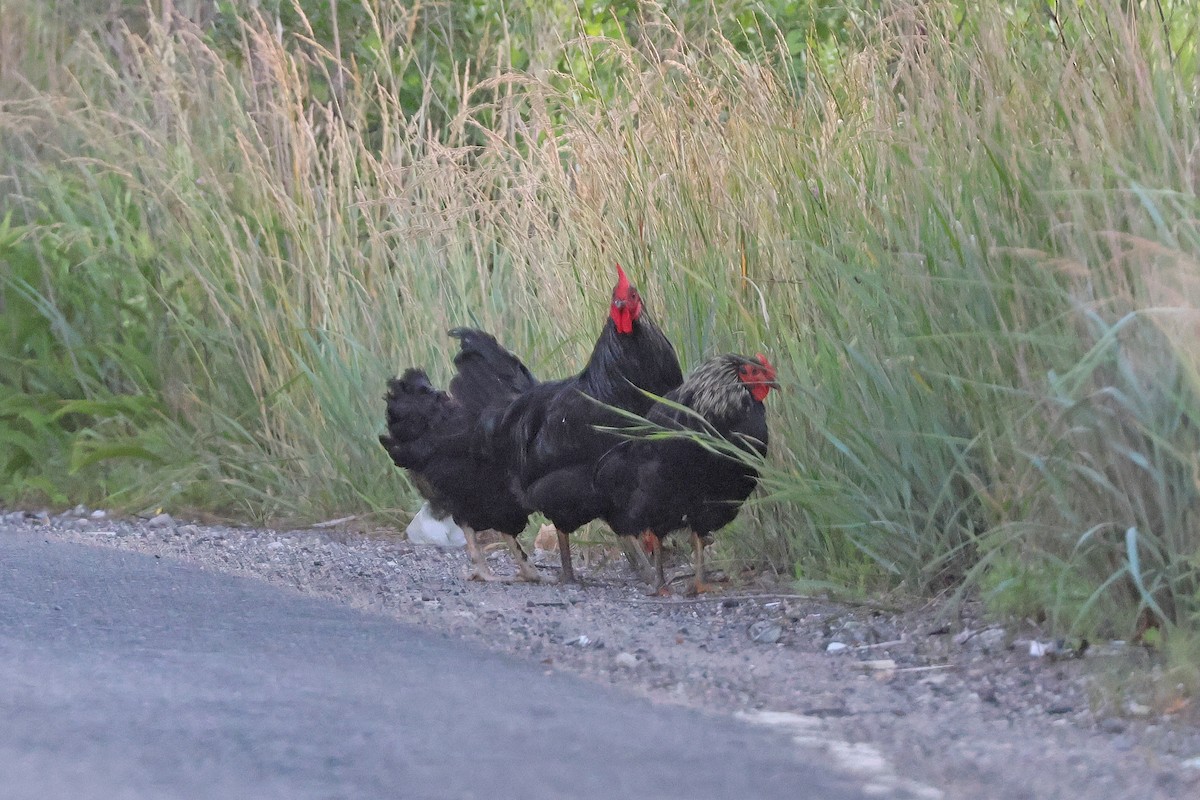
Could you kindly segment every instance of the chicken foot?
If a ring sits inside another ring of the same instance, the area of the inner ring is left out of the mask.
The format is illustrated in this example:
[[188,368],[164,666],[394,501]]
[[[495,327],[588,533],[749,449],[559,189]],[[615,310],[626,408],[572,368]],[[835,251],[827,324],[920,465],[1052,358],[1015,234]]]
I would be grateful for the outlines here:
[[638,545],[633,536],[618,536],[618,542],[624,554],[632,569],[639,574],[646,583],[653,585],[655,579],[654,568],[644,549]]
[[642,541],[648,549],[651,549],[653,554],[654,574],[650,596],[662,596],[670,594],[664,572],[664,557],[662,541],[650,530],[646,530],[641,537]]
[[476,530],[463,525],[463,530],[466,540],[466,548],[472,563],[473,567],[466,575],[467,580],[475,580],[487,582],[500,582],[504,580],[501,576],[496,575],[491,569],[486,560],[486,556],[477,540]]
[[715,587],[711,584],[705,582],[704,567],[704,553],[705,543],[703,538],[693,530],[691,535],[694,557],[694,579],[690,594],[700,594],[714,591]]
[[505,534],[505,541],[518,567],[518,574],[514,579],[534,583],[546,582],[543,577],[531,562],[515,536]]
[[483,548],[479,545],[476,532],[471,528],[463,527],[467,545],[467,550],[472,562],[473,566],[466,576],[468,580],[508,583],[520,581],[539,583],[546,581],[529,559],[514,536],[507,534],[502,535],[518,567],[518,574],[514,576],[502,576],[493,572],[487,562]]

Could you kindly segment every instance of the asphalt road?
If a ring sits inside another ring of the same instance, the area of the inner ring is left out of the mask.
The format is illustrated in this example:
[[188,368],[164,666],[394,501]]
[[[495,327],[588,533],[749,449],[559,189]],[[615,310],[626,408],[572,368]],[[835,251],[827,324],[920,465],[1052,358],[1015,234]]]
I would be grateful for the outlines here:
[[655,704],[383,617],[259,583],[141,554],[55,542],[0,528],[0,800],[52,800],[336,798],[606,798],[838,799],[862,796],[851,781],[809,762],[786,736],[733,719]]

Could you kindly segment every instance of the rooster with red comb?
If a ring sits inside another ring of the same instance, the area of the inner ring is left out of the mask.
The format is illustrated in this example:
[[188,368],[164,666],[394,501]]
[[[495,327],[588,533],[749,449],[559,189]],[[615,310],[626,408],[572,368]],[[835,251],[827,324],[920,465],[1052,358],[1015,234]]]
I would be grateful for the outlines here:
[[623,439],[606,428],[620,427],[627,422],[614,408],[644,416],[654,403],[652,395],[662,396],[681,384],[683,377],[675,349],[648,314],[639,293],[618,263],[608,317],[582,372],[566,379],[544,382],[517,392],[509,381],[497,380],[489,371],[489,364],[506,364],[514,357],[484,333],[460,329],[457,335],[469,337],[474,348],[468,370],[455,358],[460,370],[451,389],[461,398],[474,398],[486,437],[483,447],[488,457],[506,465],[515,495],[531,510],[543,513],[557,529],[563,582],[575,581],[568,536],[580,527],[606,513],[611,499],[594,482],[596,463]]

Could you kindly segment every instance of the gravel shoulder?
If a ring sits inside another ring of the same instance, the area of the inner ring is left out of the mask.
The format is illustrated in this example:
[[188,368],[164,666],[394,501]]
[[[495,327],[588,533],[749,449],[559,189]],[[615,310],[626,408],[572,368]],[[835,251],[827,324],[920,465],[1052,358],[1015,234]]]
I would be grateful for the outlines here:
[[[480,584],[463,579],[468,563],[465,553],[412,545],[395,535],[351,533],[328,530],[279,531],[180,523],[168,518],[116,520],[79,510],[62,516],[2,513],[3,521],[31,534],[147,552],[261,579],[422,625],[662,702],[744,715],[759,721],[789,726],[802,744],[823,747],[847,769],[874,770],[894,796],[965,798],[1179,798],[1200,796],[1200,716],[1187,705],[1166,716],[1132,704],[1115,715],[1105,699],[1104,675],[1127,671],[1140,654],[1137,649],[1106,644],[1091,647],[1080,657],[1030,656],[1030,640],[1039,641],[1036,630],[989,628],[963,615],[946,625],[932,608],[889,610],[855,607],[789,594],[785,587],[727,588],[725,594],[701,599],[650,598],[622,561],[606,553],[582,572],[591,579],[583,586]],[[492,555],[497,572],[512,572],[506,552]],[[535,561],[550,573],[558,554],[539,554]]]

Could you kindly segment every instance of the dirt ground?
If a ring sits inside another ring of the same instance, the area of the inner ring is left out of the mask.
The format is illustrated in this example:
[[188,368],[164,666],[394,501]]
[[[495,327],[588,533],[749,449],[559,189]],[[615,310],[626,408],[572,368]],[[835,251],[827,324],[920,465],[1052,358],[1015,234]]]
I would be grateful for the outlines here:
[[[1119,643],[1094,643],[1084,651],[1030,655],[1048,644],[1035,627],[991,627],[974,619],[970,605],[948,622],[935,607],[896,609],[851,606],[795,595],[784,586],[727,587],[713,596],[652,598],[618,555],[594,547],[576,567],[588,580],[583,586],[488,584],[465,581],[466,553],[408,544],[393,532],[355,533],[334,530],[276,531],[180,523],[169,518],[118,520],[80,509],[64,515],[0,514],[2,520],[30,533],[181,558],[323,596],[423,626],[628,690],[642,700],[705,707],[788,728],[800,746],[820,748],[844,768],[870,774],[880,796],[938,798],[1200,798],[1200,717],[1187,701],[1154,704],[1114,691],[1119,676],[1150,663],[1144,650]],[[557,575],[558,554],[538,551],[534,560],[549,578]],[[506,552],[491,556],[496,572],[513,572]]]

